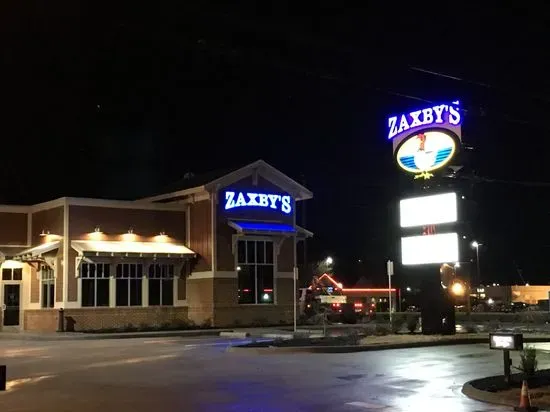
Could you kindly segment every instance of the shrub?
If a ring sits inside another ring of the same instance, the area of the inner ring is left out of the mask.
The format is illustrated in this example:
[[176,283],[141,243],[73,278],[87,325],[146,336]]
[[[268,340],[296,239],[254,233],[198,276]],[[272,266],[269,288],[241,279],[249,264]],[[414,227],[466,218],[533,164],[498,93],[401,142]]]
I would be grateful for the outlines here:
[[123,328],[124,332],[133,332],[138,330],[139,329],[132,324],[133,323],[129,323]]
[[407,319],[406,324],[407,322],[406,328],[407,326],[407,329],[411,334],[415,332],[418,326],[418,316],[414,315],[410,315]]
[[516,369],[520,370],[528,376],[533,376],[537,370],[538,362],[536,358],[536,348],[532,347],[525,347],[523,351],[520,354],[520,366]]
[[384,336],[389,334],[390,333],[390,329],[387,326],[378,324],[375,328],[375,335],[380,336]]
[[138,329],[140,331],[148,331],[152,330],[152,328],[151,326],[143,322],[139,324]]
[[396,334],[401,330],[406,321],[404,317],[402,316],[394,316],[392,320],[391,327],[392,332]]
[[186,320],[181,319],[177,319],[170,325],[170,329],[179,330],[183,330],[190,329],[190,322]]
[[347,331],[347,332],[343,337],[346,344],[351,345],[357,345],[360,343],[361,337],[357,330],[353,329]]
[[207,329],[212,327],[212,320],[211,318],[207,318],[201,323],[200,328],[203,329]]
[[262,317],[258,317],[253,320],[252,325],[256,327],[263,327],[268,325],[268,321],[267,318]]

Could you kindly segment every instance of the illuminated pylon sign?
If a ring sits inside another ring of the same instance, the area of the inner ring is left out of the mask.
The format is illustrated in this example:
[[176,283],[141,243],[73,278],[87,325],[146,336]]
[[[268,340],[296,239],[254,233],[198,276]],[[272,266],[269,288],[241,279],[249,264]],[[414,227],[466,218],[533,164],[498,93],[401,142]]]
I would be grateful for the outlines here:
[[443,167],[452,159],[455,154],[457,146],[455,139],[443,131],[429,131],[413,135],[403,140],[396,153],[396,160],[399,167],[408,172],[415,174],[415,179],[421,178],[428,179],[434,176],[431,172]]
[[435,105],[388,118],[387,128],[387,138],[392,141],[394,158],[398,166],[403,170],[414,175],[415,179],[428,179],[434,176],[434,172],[445,167],[455,158],[461,143],[461,132],[462,114],[459,108],[459,102],[455,101],[449,104]]
[[458,107],[458,101],[456,104],[452,105],[443,104],[411,112],[407,114],[402,114],[398,116],[393,116],[388,118],[388,139],[391,139],[398,135],[411,129],[435,125],[442,125],[446,123],[456,126],[460,124],[462,119]]

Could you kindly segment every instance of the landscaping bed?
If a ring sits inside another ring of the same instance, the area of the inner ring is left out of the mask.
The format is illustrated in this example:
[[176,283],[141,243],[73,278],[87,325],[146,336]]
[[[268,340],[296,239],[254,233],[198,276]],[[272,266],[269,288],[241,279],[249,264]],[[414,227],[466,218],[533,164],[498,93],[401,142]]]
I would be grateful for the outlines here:
[[512,374],[510,384],[505,383],[503,376],[496,376],[479,379],[467,383],[462,391],[469,397],[487,402],[515,406],[519,404],[522,383],[524,379],[527,380],[529,387],[529,393],[532,406],[546,409],[550,408],[550,369],[537,371],[533,376],[527,377],[522,373]]

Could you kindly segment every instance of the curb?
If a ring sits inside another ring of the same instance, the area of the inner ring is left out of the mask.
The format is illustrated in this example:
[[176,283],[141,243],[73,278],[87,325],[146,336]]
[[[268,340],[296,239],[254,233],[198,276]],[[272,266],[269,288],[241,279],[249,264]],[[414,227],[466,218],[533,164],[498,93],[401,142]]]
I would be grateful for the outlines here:
[[227,331],[218,332],[220,337],[237,338],[241,338],[241,339],[245,338],[250,337],[250,333],[248,332],[243,332]]
[[178,331],[139,332],[132,332],[116,334],[86,333],[81,333],[66,335],[62,333],[47,335],[27,335],[23,333],[19,334],[15,333],[7,335],[3,335],[0,332],[0,340],[15,340],[38,341],[67,341],[90,340],[126,339],[145,338],[183,337],[217,336],[221,333],[219,329],[217,330]]
[[[243,352],[247,351],[259,354],[297,353],[348,353],[365,352],[385,350],[415,348],[475,344],[488,344],[488,337],[481,338],[468,338],[451,340],[422,342],[377,344],[358,345],[330,346],[276,347],[275,346],[263,347],[250,347],[234,345],[229,348],[227,352]],[[525,343],[550,342],[550,337],[545,338],[526,338]]]
[[479,401],[491,404],[504,405],[512,407],[516,407],[517,403],[512,402],[504,400],[496,393],[480,390],[475,388],[471,385],[471,381],[464,384],[462,388],[462,393],[469,398]]

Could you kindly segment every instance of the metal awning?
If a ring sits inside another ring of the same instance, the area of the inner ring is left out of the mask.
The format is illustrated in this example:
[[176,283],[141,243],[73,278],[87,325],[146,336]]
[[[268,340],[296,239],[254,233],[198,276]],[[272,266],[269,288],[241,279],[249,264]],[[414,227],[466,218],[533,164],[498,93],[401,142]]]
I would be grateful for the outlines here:
[[56,241],[48,242],[42,244],[22,251],[16,254],[15,257],[22,260],[31,260],[42,257],[43,254],[53,251],[59,248],[60,244],[60,240]]
[[299,226],[295,226],[296,228],[297,233],[298,237],[303,239],[313,237],[313,232],[309,231],[306,229]]
[[159,242],[110,241],[75,240],[71,242],[71,247],[78,252],[80,256],[124,256],[180,258],[181,257],[193,257],[197,254],[182,244]]
[[241,221],[239,220],[230,220],[228,222],[229,226],[236,230],[237,232],[245,234],[261,234],[290,236],[295,235],[301,238],[311,237],[314,234],[298,226],[294,226],[289,224],[276,222]]

